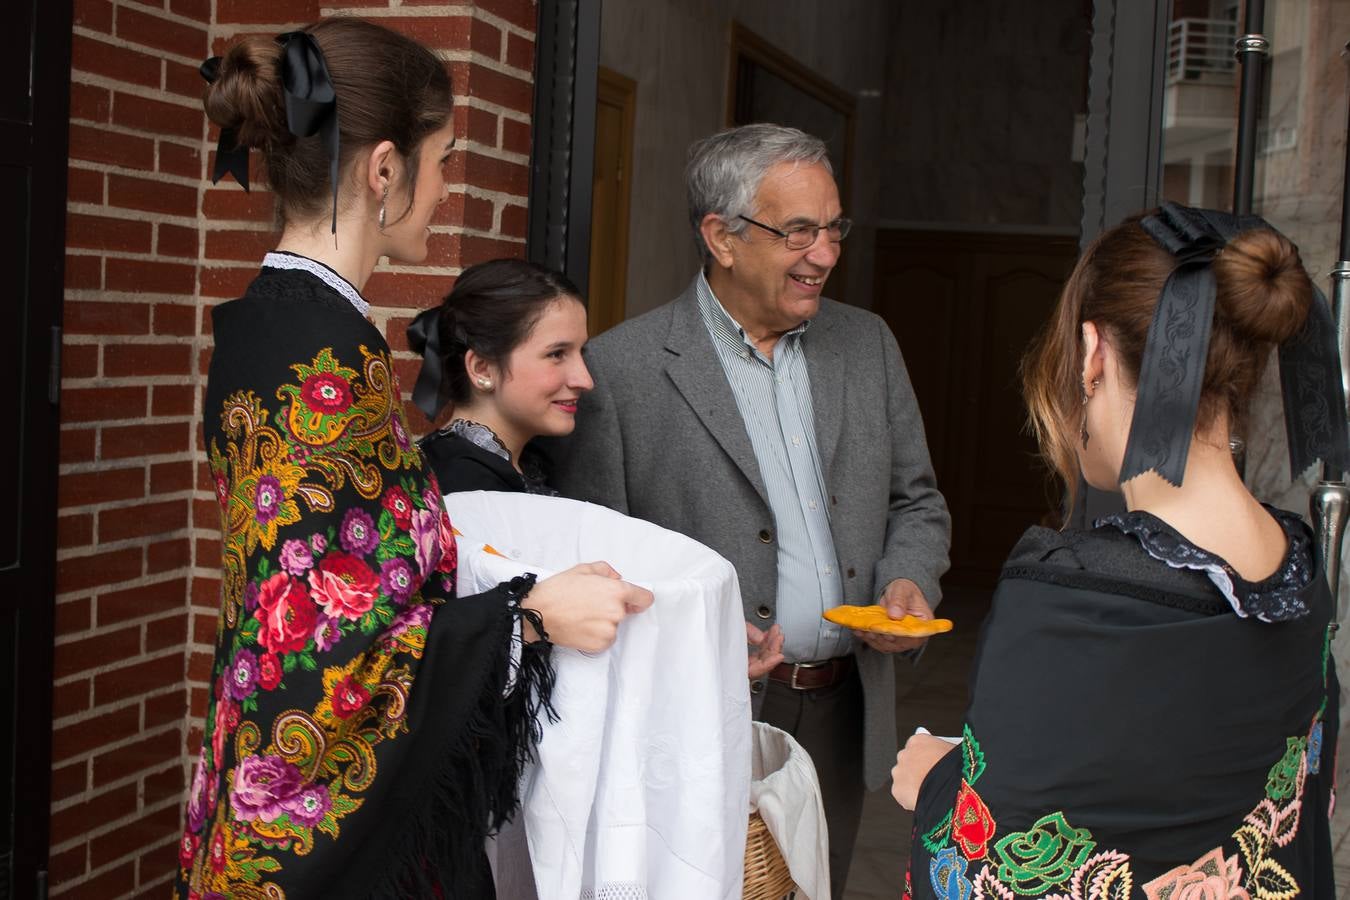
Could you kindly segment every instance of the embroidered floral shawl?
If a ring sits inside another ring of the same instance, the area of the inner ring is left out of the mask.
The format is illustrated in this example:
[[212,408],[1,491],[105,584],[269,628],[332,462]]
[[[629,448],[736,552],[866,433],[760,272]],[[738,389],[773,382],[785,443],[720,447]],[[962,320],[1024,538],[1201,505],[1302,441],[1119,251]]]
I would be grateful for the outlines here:
[[[1285,598],[1304,612],[1281,623],[1240,616],[1205,571],[1175,568],[1140,544],[1159,529],[1125,529],[1117,523],[1085,532],[1028,531],[1004,570],[978,650],[962,743],[932,769],[919,794],[905,897],[1196,900],[1274,900],[1334,896],[1329,823],[1338,721],[1338,688],[1330,652],[1330,598],[1318,565],[1304,565],[1297,598]],[[1288,589],[1287,569],[1299,568],[1299,551],[1314,546],[1306,526],[1287,513],[1281,523],[1297,532],[1280,573],[1262,583]]]
[[437,485],[408,434],[401,410],[388,345],[344,297],[312,272],[266,268],[240,300],[224,304],[213,313],[215,344],[205,401],[205,444],[222,520],[220,613],[202,747],[194,768],[180,853],[179,895],[187,898],[491,897],[482,838],[514,809],[516,776],[529,747],[548,660],[531,652],[513,673],[510,649],[518,611],[511,585],[474,597],[454,598],[455,544]]

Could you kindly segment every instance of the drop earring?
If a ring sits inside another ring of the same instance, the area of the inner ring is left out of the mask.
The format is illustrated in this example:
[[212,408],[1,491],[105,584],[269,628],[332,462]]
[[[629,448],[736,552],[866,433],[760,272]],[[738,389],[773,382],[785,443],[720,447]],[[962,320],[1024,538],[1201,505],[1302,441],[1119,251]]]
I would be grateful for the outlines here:
[[[1087,451],[1090,435],[1086,426],[1086,406],[1090,398],[1086,382],[1082,386],[1082,398],[1083,412],[1080,425],[1080,436],[1082,448]],[[1100,384],[1100,379],[1094,379],[1091,384],[1094,391]]]
[[386,224],[386,210],[388,194],[389,189],[387,184],[383,187],[382,199],[378,214],[378,228],[380,233],[384,233]]

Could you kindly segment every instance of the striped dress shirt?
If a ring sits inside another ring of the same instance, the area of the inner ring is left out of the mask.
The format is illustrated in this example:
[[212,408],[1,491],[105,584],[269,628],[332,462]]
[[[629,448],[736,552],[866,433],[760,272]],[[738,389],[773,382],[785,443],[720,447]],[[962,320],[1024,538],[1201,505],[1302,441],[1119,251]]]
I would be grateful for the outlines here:
[[716,297],[702,274],[696,279],[699,308],[744,423],[764,482],[777,540],[776,619],[784,634],[783,656],[790,662],[821,660],[852,652],[852,635],[820,617],[823,611],[843,602],[842,583],[832,536],[826,492],[816,440],[815,423],[809,377],[801,339],[811,323],[806,321],[780,338],[770,359],[761,353]]

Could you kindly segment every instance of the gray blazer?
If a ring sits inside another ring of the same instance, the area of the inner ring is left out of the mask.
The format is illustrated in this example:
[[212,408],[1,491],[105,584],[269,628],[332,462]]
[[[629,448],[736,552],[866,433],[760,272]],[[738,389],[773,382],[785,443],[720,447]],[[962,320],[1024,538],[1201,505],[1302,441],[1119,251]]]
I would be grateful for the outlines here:
[[[567,496],[593,501],[695,538],[730,560],[738,572],[746,620],[766,629],[776,618],[777,563],[773,521],[756,458],[728,382],[698,310],[693,284],[677,300],[618,326],[590,342],[586,352],[596,389],[582,398],[573,437],[553,447],[555,485]],[[940,598],[938,579],[948,567],[950,519],[933,474],[919,411],[895,338],[883,320],[868,311],[822,299],[820,311],[802,338],[811,386],[819,451],[830,505],[832,531],[847,600],[858,605],[873,604],[888,582],[901,577],[915,581],[934,607]],[[893,658],[859,644],[857,660],[865,695],[864,778],[870,790],[885,784],[897,749]]]

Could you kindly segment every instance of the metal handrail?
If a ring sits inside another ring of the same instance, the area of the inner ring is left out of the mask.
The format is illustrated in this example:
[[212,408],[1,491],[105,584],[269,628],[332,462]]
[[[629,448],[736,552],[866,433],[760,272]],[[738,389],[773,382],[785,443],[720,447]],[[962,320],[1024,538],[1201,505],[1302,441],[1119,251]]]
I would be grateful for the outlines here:
[[1170,22],[1168,31],[1167,60],[1168,83],[1197,80],[1206,75],[1232,75],[1236,66],[1233,54],[1234,41],[1237,35],[1237,24],[1231,20],[1215,19],[1184,18]]

